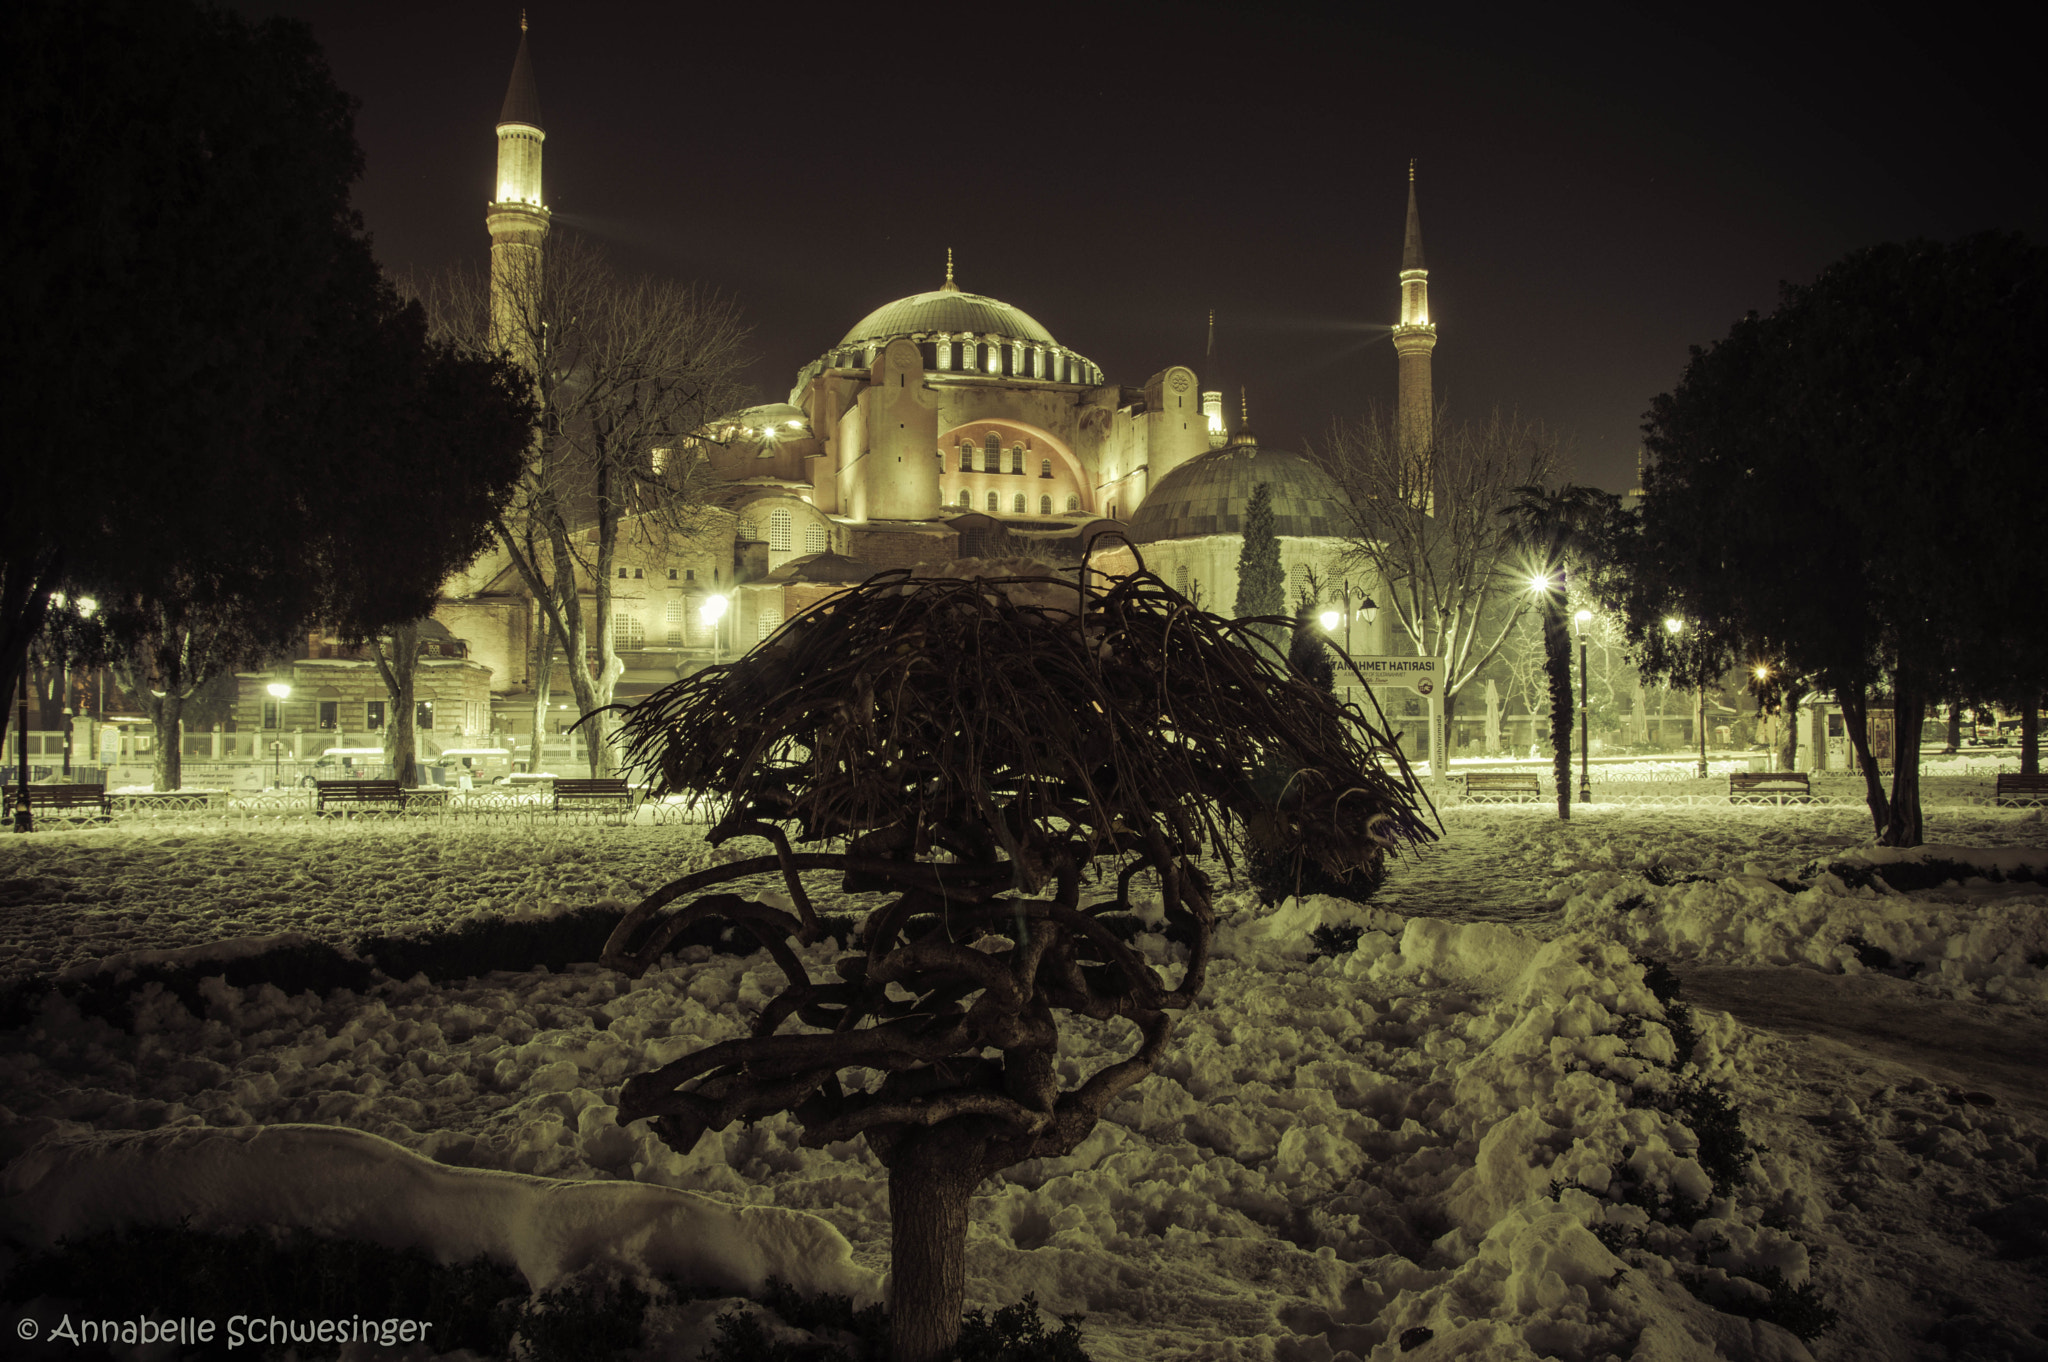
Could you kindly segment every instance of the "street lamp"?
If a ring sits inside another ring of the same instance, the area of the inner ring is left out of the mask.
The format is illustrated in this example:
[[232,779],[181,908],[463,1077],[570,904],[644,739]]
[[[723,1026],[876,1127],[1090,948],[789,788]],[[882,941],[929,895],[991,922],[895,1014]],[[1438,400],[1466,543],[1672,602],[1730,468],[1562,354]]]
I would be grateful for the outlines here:
[[[292,692],[292,687],[287,683],[279,681],[269,683],[266,687],[267,692],[277,701],[279,708],[279,720],[278,729],[281,735],[282,705]],[[271,744],[274,758],[273,789],[281,784],[281,738],[272,740]]]
[[1589,730],[1590,710],[1587,656],[1587,636],[1593,615],[1589,609],[1581,609],[1573,616],[1579,641],[1580,679],[1580,757],[1581,775],[1578,798],[1580,803],[1590,803],[1589,756]]
[[[1320,614],[1319,619],[1326,632],[1334,634],[1341,622],[1344,630],[1344,653],[1348,663],[1352,652],[1352,621],[1360,615],[1369,628],[1376,619],[1378,605],[1370,596],[1363,597],[1356,611],[1353,610],[1352,599],[1348,582],[1342,585],[1342,610],[1325,610]],[[1347,692],[1352,688],[1347,680],[1346,687]]]
[[[1697,776],[1703,779],[1709,775],[1706,748],[1706,712],[1704,682],[1703,676],[1699,681],[1697,689],[1698,706],[1697,715],[1699,755],[1698,759]],[[1676,617],[1667,617],[1664,622],[1667,630],[1675,638],[1685,627],[1684,621]]]
[[714,664],[720,662],[720,623],[728,608],[728,601],[723,594],[711,594],[700,607],[700,616],[703,622],[712,632]]

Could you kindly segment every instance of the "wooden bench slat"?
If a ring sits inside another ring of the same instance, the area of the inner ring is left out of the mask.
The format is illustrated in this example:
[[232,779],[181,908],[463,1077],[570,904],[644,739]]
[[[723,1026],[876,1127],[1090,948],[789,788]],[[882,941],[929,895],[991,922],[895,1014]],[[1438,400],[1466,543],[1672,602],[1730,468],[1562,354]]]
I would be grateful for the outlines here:
[[1787,772],[1734,772],[1729,775],[1729,799],[1731,803],[1812,803],[1809,773],[1792,771]]
[[1996,776],[1995,795],[1995,806],[2023,807],[2048,803],[2048,773],[2024,774],[2016,772],[2001,772]]
[[615,807],[623,811],[631,811],[635,795],[624,777],[594,777],[590,778],[557,778],[552,785],[551,810],[562,813],[565,803]]
[[402,812],[407,799],[399,780],[315,780],[316,802],[316,814],[324,813],[328,804],[367,804],[392,805]]
[[1481,802],[1526,802],[1541,799],[1540,775],[1532,772],[1471,772],[1464,777],[1466,799]]
[[25,788],[27,806],[31,812],[65,812],[75,810],[90,810],[102,817],[109,817],[112,812],[104,785],[79,783],[38,785],[32,783],[26,786],[12,785],[6,787],[6,808],[10,811],[15,808]]

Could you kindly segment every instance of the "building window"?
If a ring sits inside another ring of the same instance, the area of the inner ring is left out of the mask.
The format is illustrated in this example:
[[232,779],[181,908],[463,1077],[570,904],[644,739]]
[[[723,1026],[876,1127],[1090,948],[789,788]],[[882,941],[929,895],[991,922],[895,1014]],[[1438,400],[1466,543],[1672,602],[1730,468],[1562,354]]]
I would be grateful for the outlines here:
[[380,732],[384,730],[386,709],[385,702],[380,700],[373,700],[366,703],[366,730],[370,732]]
[[683,601],[679,598],[672,598],[667,602],[666,619],[666,634],[668,645],[678,646],[683,643]]
[[781,624],[781,612],[779,606],[765,605],[757,611],[757,640],[766,640]]
[[1308,568],[1304,565],[1298,565],[1289,573],[1291,599],[1288,603],[1290,607],[1295,606],[1308,591]]
[[618,579],[626,579],[628,576],[628,572],[626,568],[622,566],[618,569]]
[[828,538],[825,528],[820,524],[813,522],[807,526],[805,536],[805,552],[811,554],[822,553],[828,550]]
[[434,702],[430,700],[416,701],[416,710],[415,725],[418,730],[428,731],[434,729]]
[[274,700],[264,700],[262,704],[261,725],[263,729],[270,730],[278,729],[281,725],[281,702]]
[[992,473],[1000,472],[1001,452],[999,436],[991,431],[985,438],[984,446],[983,471]]
[[1018,514],[1023,514],[1026,510],[1026,498],[1024,493],[1016,493],[1013,498],[1013,513]]
[[1013,445],[1011,450],[1010,471],[1012,475],[1021,475],[1024,471],[1024,457],[1022,445]]
[[644,569],[635,567],[632,572],[633,579],[638,580],[644,580]]
[[1189,568],[1184,564],[1176,567],[1174,579],[1175,590],[1183,596],[1187,594],[1189,583]]
[[970,340],[961,340],[960,345],[960,369],[964,372],[973,372],[976,367],[976,344]]
[[963,509],[971,509],[972,501],[972,494],[970,490],[964,489],[959,493],[959,506]]
[[338,731],[338,701],[322,700],[318,702],[318,728],[324,731]]
[[739,519],[736,526],[736,539],[742,542],[753,542],[756,538],[754,522],[750,519]]
[[1040,477],[1049,479],[1053,476],[1052,463],[1049,459],[1041,460],[1041,468]]
[[[685,569],[683,575],[683,580],[687,582],[695,582],[694,569]],[[671,576],[675,575],[672,572]]]
[[678,579],[678,569],[672,567],[667,570],[667,580],[674,581]]
[[770,514],[770,546],[772,551],[785,552],[791,548],[793,523],[791,512],[785,508],[776,508]]
[[1040,498],[1039,515],[1044,516],[1052,514],[1052,499],[1050,495],[1042,495]]
[[645,640],[643,623],[637,613],[625,610],[616,610],[614,617],[616,646],[620,648],[643,648]]
[[1076,512],[1080,509],[1078,495],[1068,495],[1066,507],[1068,512]]
[[999,493],[992,491],[987,493],[986,502],[986,508],[989,513],[996,513],[999,509]]
[[972,471],[973,461],[973,447],[970,441],[963,441],[959,448],[959,471],[964,472]]

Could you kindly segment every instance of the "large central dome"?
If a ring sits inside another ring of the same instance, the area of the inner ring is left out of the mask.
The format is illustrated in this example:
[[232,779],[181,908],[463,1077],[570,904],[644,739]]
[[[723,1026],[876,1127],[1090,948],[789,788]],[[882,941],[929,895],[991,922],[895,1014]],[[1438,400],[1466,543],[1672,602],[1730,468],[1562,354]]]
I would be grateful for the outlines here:
[[1052,346],[1058,344],[1050,332],[1028,313],[996,298],[956,290],[938,289],[895,300],[872,311],[849,330],[840,343],[842,347],[905,336],[922,336],[934,333],[974,333],[981,337],[996,336]]

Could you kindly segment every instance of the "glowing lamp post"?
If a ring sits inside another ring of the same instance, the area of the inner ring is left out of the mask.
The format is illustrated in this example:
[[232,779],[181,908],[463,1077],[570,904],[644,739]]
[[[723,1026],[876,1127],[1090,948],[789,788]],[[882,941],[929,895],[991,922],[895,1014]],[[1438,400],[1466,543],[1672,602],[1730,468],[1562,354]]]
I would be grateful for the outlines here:
[[727,598],[720,594],[713,594],[707,598],[700,609],[700,616],[703,622],[712,632],[714,664],[720,662],[720,625],[728,607]]
[[1378,607],[1376,602],[1369,596],[1364,597],[1354,612],[1348,581],[1342,588],[1343,605],[1341,610],[1333,609],[1322,611],[1318,618],[1326,633],[1335,635],[1341,623],[1344,633],[1344,652],[1348,662],[1352,652],[1352,637],[1351,630],[1353,619],[1361,616],[1369,628],[1376,619]]
[[1575,613],[1574,620],[1579,641],[1580,681],[1580,782],[1578,799],[1580,803],[1590,803],[1589,756],[1589,731],[1590,709],[1587,656],[1587,638],[1592,617],[1591,610],[1583,609]]
[[[292,692],[292,687],[286,682],[271,682],[266,687],[267,692],[277,701],[279,708],[279,723],[278,730],[281,735],[282,705]],[[273,739],[271,743],[274,761],[273,778],[273,788],[281,784],[281,739]]]
[[[1708,773],[1706,746],[1706,715],[1704,681],[1702,677],[1697,688],[1697,719],[1699,752],[1697,772],[1698,777],[1704,779]],[[1667,630],[1674,638],[1685,629],[1684,620],[1674,617],[1667,617],[1664,623]]]

